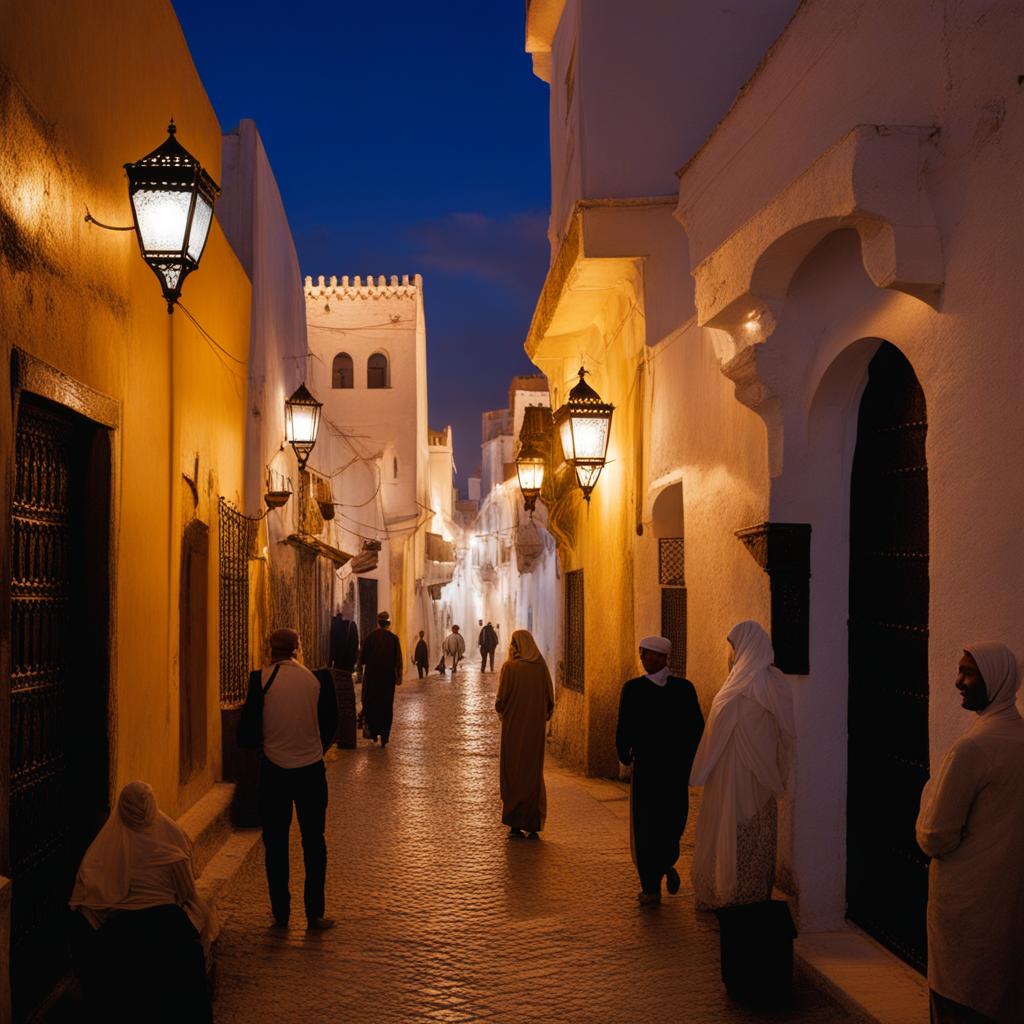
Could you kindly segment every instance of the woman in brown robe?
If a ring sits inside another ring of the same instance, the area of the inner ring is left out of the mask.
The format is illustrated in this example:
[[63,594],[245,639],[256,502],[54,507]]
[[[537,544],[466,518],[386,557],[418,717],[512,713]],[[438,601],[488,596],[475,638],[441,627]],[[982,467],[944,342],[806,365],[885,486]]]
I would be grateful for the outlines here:
[[510,828],[510,838],[522,837],[525,830],[533,840],[543,827],[546,815],[546,794],[543,775],[546,727],[554,708],[553,688],[549,670],[531,634],[525,630],[516,630],[511,638],[508,659],[501,668],[495,708],[501,719],[500,788],[503,805],[502,822]]

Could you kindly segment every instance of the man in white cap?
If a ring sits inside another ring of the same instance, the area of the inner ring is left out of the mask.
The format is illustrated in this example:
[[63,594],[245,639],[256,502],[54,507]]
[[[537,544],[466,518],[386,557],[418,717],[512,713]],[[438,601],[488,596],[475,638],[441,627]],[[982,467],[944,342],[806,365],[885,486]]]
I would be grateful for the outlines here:
[[672,643],[662,636],[649,636],[640,640],[639,657],[646,674],[627,681],[622,688],[616,737],[617,753],[621,763],[632,766],[630,796],[631,848],[641,884],[638,900],[644,905],[660,903],[662,878],[670,894],[678,893],[681,878],[674,866],[679,857],[680,841],[688,817],[688,781],[692,763],[705,725],[694,687],[689,681],[670,675],[668,664]]

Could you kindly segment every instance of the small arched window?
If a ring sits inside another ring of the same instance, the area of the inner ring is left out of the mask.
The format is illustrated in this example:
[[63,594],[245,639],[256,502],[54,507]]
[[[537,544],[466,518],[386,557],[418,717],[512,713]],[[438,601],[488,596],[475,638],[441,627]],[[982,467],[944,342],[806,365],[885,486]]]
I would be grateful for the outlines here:
[[379,352],[370,356],[367,363],[367,388],[372,389],[381,389],[390,387],[388,358],[385,354]]
[[354,370],[352,357],[348,353],[341,352],[334,357],[332,369],[332,389],[352,389],[354,385]]

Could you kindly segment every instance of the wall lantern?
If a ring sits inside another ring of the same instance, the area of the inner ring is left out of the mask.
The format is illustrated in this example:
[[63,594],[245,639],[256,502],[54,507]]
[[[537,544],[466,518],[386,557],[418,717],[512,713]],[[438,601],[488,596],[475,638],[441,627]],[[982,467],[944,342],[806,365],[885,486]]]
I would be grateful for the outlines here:
[[559,433],[565,459],[574,467],[578,483],[587,502],[605,464],[612,416],[615,406],[603,402],[598,394],[583,380],[587,371],[581,367],[579,371],[579,383],[570,390],[567,402],[554,414],[554,423]]
[[125,164],[135,227],[143,259],[159,278],[170,314],[179,297],[184,278],[198,267],[210,230],[214,203],[221,190],[199,163],[175,138],[176,128],[172,119],[168,127],[168,138],[156,149],[136,162]]
[[286,441],[292,445],[296,455],[300,471],[304,469],[306,462],[316,443],[322,406],[307,389],[303,382],[285,403],[286,427]]
[[545,456],[543,451],[533,438],[527,438],[522,444],[516,458],[516,465],[519,485],[524,499],[524,510],[530,512],[531,519],[543,482],[545,470]]

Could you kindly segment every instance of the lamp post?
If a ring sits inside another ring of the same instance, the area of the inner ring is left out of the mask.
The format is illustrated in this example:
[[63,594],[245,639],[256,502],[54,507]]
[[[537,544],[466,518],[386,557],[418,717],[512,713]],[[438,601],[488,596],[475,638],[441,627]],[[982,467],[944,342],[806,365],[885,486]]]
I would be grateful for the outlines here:
[[515,460],[519,485],[524,499],[524,510],[530,512],[531,519],[543,482],[545,470],[545,453],[531,436],[523,441]]
[[605,464],[614,405],[603,402],[598,393],[585,382],[586,370],[581,367],[579,371],[579,381],[570,391],[567,402],[554,414],[554,421],[559,433],[564,457],[573,467],[585,500],[589,502],[591,493]]
[[302,383],[285,403],[286,441],[292,445],[297,458],[299,470],[302,471],[316,443],[322,404],[315,399]]
[[210,230],[214,203],[221,190],[199,163],[175,138],[176,128],[172,119],[168,127],[168,137],[159,147],[137,161],[125,164],[135,228],[142,257],[158,278],[170,313],[179,298],[184,278],[198,267]]

